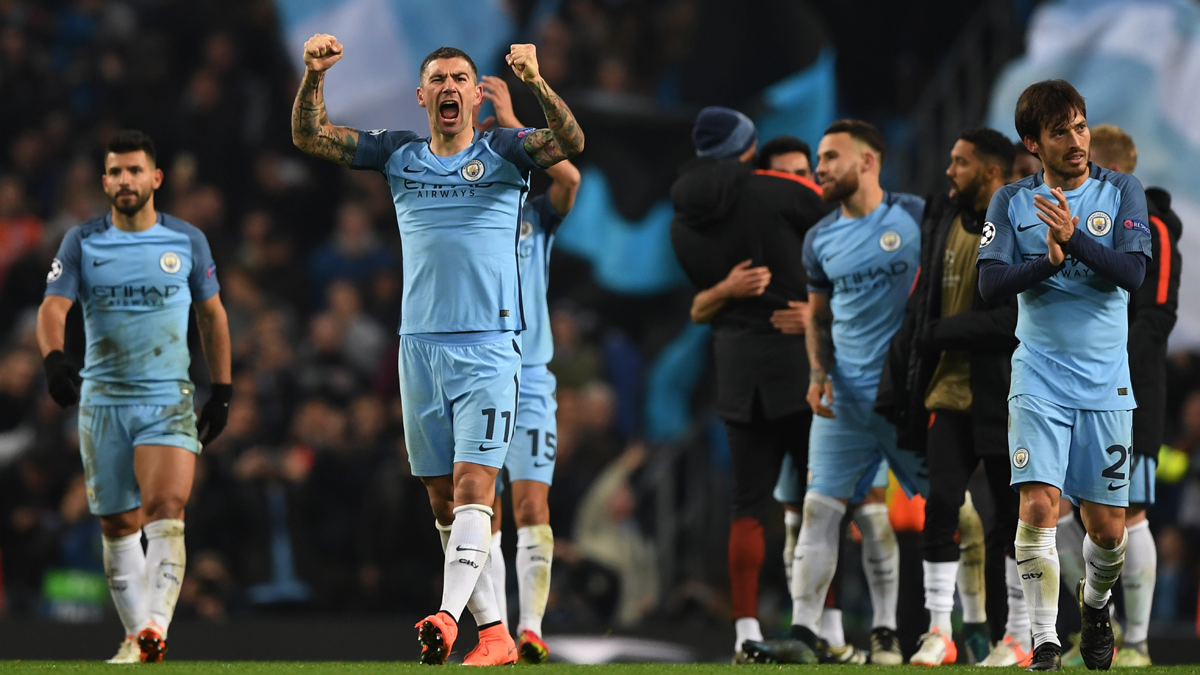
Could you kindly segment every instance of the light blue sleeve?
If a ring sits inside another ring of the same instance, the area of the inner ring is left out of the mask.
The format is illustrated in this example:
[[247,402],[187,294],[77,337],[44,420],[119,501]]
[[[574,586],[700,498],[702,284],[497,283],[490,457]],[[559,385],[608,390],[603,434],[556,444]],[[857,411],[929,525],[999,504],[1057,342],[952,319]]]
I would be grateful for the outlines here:
[[76,226],[66,234],[55,257],[52,262],[47,278],[47,286],[44,296],[55,295],[65,297],[73,301],[77,300],[79,287],[81,280],[81,262],[82,254],[81,249],[82,235],[81,226]]
[[1145,254],[1148,260],[1152,258],[1152,243],[1147,206],[1143,186],[1136,177],[1126,174],[1116,174],[1110,179],[1120,190],[1121,200],[1118,211],[1114,219],[1113,248],[1119,252],[1139,252]]
[[536,130],[532,128],[516,129],[502,128],[489,132],[487,139],[490,147],[500,156],[513,164],[522,172],[542,169],[529,155],[524,146],[524,140],[528,135]]
[[391,156],[404,144],[421,139],[418,135],[410,131],[389,131],[385,129],[359,131],[359,139],[354,158],[350,168],[358,170],[372,170],[383,172],[386,165]]
[[1012,186],[1005,186],[995,193],[990,202],[981,236],[978,260],[997,260],[1011,265],[1017,263],[1020,257],[1017,249],[1016,238],[1011,221],[1010,212],[1011,198],[1015,190]]
[[824,270],[815,247],[815,240],[819,227],[815,226],[806,233],[803,249],[802,260],[808,279],[807,287],[809,292],[827,294],[831,294],[833,287]]
[[201,302],[210,298],[218,293],[220,288],[216,273],[216,267],[207,239],[201,231],[193,227],[189,234],[192,253],[192,267],[188,280],[193,302]]

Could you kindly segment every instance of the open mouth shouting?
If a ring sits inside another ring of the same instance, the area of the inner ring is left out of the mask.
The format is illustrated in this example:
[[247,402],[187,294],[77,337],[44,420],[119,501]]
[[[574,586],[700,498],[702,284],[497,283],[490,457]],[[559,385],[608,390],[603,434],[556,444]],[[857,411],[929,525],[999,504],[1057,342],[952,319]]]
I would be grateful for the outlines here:
[[461,112],[459,102],[451,99],[441,101],[438,107],[438,113],[440,120],[444,126],[451,127],[457,125],[460,119]]

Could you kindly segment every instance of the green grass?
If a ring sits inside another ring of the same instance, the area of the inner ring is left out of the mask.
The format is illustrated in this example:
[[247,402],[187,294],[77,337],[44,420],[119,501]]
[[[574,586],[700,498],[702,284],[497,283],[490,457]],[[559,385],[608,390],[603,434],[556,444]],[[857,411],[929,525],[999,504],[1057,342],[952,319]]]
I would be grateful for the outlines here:
[[[782,671],[813,670],[844,675],[893,673],[897,674],[918,673],[929,675],[930,668],[910,666],[897,667],[832,665],[826,666],[807,666],[695,664],[637,664],[587,665],[547,664],[536,667],[538,675],[723,675],[737,672],[772,673]],[[412,663],[354,662],[182,662],[176,661],[154,666],[141,666],[180,675],[196,674],[213,675],[270,675],[299,672],[309,675],[364,675],[370,673],[405,675],[428,675],[435,670]],[[122,672],[122,667],[99,662],[77,661],[0,661],[0,673],[66,673],[77,674]],[[1197,666],[1156,666],[1136,671],[1141,675],[1180,675],[1197,672]],[[946,668],[946,675],[985,673],[996,675],[997,670],[974,667],[954,666]],[[1072,669],[1064,672],[1086,673],[1085,669]],[[1008,673],[1023,672],[1015,669],[1004,669]],[[457,670],[460,666],[448,665],[450,669]]]

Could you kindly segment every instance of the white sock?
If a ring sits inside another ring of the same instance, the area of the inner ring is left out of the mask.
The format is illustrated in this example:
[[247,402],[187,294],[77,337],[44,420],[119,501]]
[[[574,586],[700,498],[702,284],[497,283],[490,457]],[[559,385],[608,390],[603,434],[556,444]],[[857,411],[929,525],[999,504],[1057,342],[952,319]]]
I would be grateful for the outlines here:
[[826,641],[830,647],[837,649],[841,649],[845,647],[845,641],[842,618],[842,610],[834,608],[823,608],[820,621],[818,636]]
[[863,536],[863,566],[868,582],[873,608],[872,628],[885,627],[895,631],[899,581],[899,551],[896,537],[889,520],[887,506],[883,504],[868,504],[855,509],[854,520]]
[[923,561],[923,569],[925,608],[930,612],[930,632],[937,628],[944,636],[952,633],[951,615],[954,605],[955,580],[959,569],[959,561],[941,562]]
[[449,541],[452,525],[443,525],[435,521],[435,525],[438,531],[443,551],[445,553]]
[[1090,536],[1084,539],[1083,556],[1086,562],[1087,575],[1083,594],[1085,603],[1094,608],[1103,608],[1111,596],[1111,589],[1116,583],[1123,567],[1128,536],[1127,532],[1123,532],[1122,539],[1114,549],[1108,550],[1094,543]]
[[[480,622],[481,618],[489,618],[493,609],[506,627],[506,598],[504,594],[504,561],[499,545],[500,532],[493,533],[487,560],[469,600],[468,605],[477,621],[477,625],[485,625],[491,621]],[[435,522],[442,543],[443,553],[447,551],[449,541],[453,525],[447,526]],[[496,569],[498,560],[500,570],[498,587],[496,582],[497,576]],[[490,594],[494,596],[490,602],[480,596]]]
[[542,622],[549,596],[554,545],[554,537],[550,525],[535,525],[518,528],[516,565],[519,595],[519,615],[518,634],[528,630],[541,637],[542,633]]
[[490,569],[497,610],[505,627],[508,628],[508,618],[506,584],[506,564],[501,546],[502,533],[498,531],[492,534],[490,553]]
[[1125,564],[1121,576],[1124,594],[1125,612],[1127,625],[1124,639],[1126,643],[1142,643],[1148,638],[1148,628],[1156,579],[1157,555],[1155,543],[1149,528],[1148,520],[1144,520],[1128,528]]
[[1069,593],[1074,594],[1077,582],[1085,577],[1086,573],[1083,552],[1086,535],[1082,526],[1072,511],[1059,519],[1056,537],[1062,583]]
[[798,511],[784,510],[785,538],[783,555],[785,574],[789,589],[791,584],[793,562],[795,555],[795,550],[802,522],[802,514]]
[[143,529],[147,539],[145,567],[149,599],[148,606],[151,621],[161,627],[165,639],[179,595],[186,565],[186,553],[184,535],[184,521],[177,519],[163,519],[146,524]]
[[836,570],[841,521],[847,507],[838,500],[812,492],[805,494],[803,524],[798,536],[790,589],[793,601],[793,625],[803,626],[815,633],[819,630],[819,623],[828,588]]
[[957,587],[963,610],[962,622],[972,624],[987,623],[986,603],[985,562],[986,554],[985,531],[980,517],[973,504],[970,492],[967,491],[965,500],[959,514],[959,532],[960,562],[957,572]]
[[1006,634],[1021,645],[1022,649],[1027,652],[1032,649],[1032,641],[1030,620],[1021,579],[1015,558],[1005,556],[1005,574],[1008,614],[1006,624]]
[[446,544],[443,589],[440,611],[446,612],[457,621],[468,602],[478,625],[486,625],[500,620],[495,604],[495,594],[491,584],[490,572],[487,568],[490,554],[492,508],[483,505],[469,504],[454,508],[455,518]]
[[747,640],[762,641],[763,637],[758,619],[751,617],[744,617],[735,620],[735,652],[741,651],[743,643]]
[[149,609],[145,571],[146,561],[141,542],[141,530],[124,537],[111,538],[102,536],[104,566],[111,595],[127,635],[136,635],[149,619]]
[[1030,618],[1033,643],[1035,647],[1048,642],[1061,645],[1056,631],[1059,591],[1059,560],[1056,548],[1056,528],[1040,528],[1019,520],[1015,542],[1016,557],[1022,586]]

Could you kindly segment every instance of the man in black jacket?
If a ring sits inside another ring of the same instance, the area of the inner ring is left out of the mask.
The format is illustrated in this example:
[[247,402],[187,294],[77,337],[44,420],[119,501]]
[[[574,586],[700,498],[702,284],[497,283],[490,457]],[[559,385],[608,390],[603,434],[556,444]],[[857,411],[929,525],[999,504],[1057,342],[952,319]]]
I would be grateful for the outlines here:
[[808,370],[803,332],[806,320],[806,279],[801,262],[804,235],[828,210],[809,180],[755,172],[751,164],[758,139],[752,122],[737,111],[713,107],[701,110],[692,133],[698,159],[686,166],[670,192],[676,212],[671,231],[674,249],[682,268],[699,291],[692,306],[692,320],[713,325],[717,389],[717,413],[726,423],[732,457],[733,511],[729,551],[732,602],[737,636],[735,660],[745,640],[763,640],[757,619],[758,579],[765,553],[764,527],[783,456],[790,453],[798,466],[807,466],[807,441],[811,416],[805,399]]
[[[1125,516],[1128,540],[1121,577],[1124,594],[1126,628],[1123,642],[1112,665],[1132,667],[1151,665],[1146,642],[1156,575],[1156,549],[1146,516],[1146,508],[1154,502],[1157,455],[1163,439],[1165,421],[1167,340],[1177,318],[1181,260],[1178,242],[1183,228],[1180,219],[1170,208],[1171,196],[1164,189],[1151,187],[1145,190],[1151,231],[1152,258],[1147,262],[1144,283],[1130,298],[1128,347],[1130,379],[1138,407],[1134,410],[1129,505]],[[1101,125],[1092,129],[1090,152],[1093,164],[1122,173],[1133,173],[1137,163],[1137,149],[1128,133],[1112,125]],[[1068,502],[1062,500],[1058,530],[1058,547],[1064,580],[1081,578],[1084,564],[1082,552],[1083,530]],[[1077,644],[1063,656],[1063,666],[1083,662]]]
[[[975,264],[985,213],[994,192],[1009,181],[1014,157],[1013,145],[1000,133],[990,129],[965,130],[954,146],[947,172],[953,196],[932,198],[922,221],[921,273],[910,296],[904,324],[893,340],[878,395],[877,410],[898,426],[900,447],[927,452],[930,481],[922,545],[926,608],[931,612],[930,627],[911,663],[934,666],[957,660],[950,632],[950,618],[960,566],[960,547],[955,537],[969,479],[982,460],[996,504],[996,519],[989,537],[1008,552],[1010,621],[1005,637],[984,661],[986,665],[1012,665],[1026,661],[1032,645],[1020,585],[1011,556],[1018,515],[1018,497],[1010,486],[1006,428],[1008,385],[1016,319],[1015,302],[989,306],[977,292]],[[964,592],[964,620],[982,636],[986,614],[980,601],[968,602]],[[977,647],[967,640],[975,659],[983,658],[988,642],[983,636]]]

